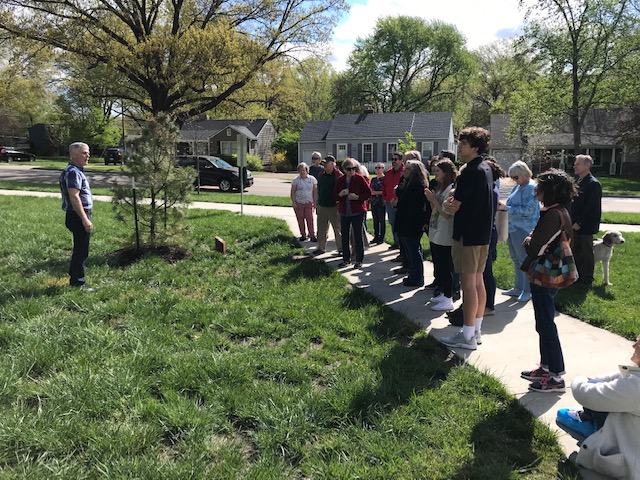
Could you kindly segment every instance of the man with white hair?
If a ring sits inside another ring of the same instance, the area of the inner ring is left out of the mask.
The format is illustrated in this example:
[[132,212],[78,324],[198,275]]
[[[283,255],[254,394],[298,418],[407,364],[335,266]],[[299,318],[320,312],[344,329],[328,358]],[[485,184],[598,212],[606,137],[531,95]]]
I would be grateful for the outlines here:
[[574,171],[578,178],[577,186],[578,196],[574,198],[571,208],[571,214],[574,232],[572,245],[572,249],[579,277],[576,283],[591,286],[594,279],[594,272],[593,235],[600,231],[602,187],[599,181],[591,173],[593,162],[591,155],[577,155],[574,164]]
[[93,227],[91,216],[93,204],[91,190],[83,169],[88,164],[90,156],[89,146],[81,142],[76,142],[69,145],[70,163],[65,167],[60,176],[59,181],[62,198],[62,209],[66,212],[65,225],[71,232],[73,236],[73,250],[69,269],[70,287],[77,287],[86,292],[92,292],[96,290],[86,286],[85,267],[89,252],[90,237]]

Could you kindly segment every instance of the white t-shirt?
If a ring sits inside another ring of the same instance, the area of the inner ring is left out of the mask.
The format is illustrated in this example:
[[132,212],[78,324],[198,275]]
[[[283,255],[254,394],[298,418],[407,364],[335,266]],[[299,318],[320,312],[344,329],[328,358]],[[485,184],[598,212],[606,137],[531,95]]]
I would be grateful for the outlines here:
[[317,181],[315,177],[309,175],[304,179],[299,176],[292,180],[292,186],[297,187],[294,195],[296,203],[305,204],[312,203],[314,202],[313,195],[313,189],[316,184],[317,186]]

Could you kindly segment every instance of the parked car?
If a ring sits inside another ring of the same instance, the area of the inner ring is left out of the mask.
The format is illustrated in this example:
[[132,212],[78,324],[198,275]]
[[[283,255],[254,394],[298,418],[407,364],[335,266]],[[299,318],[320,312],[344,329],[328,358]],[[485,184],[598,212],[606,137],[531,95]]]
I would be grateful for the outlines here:
[[[200,181],[200,185],[205,185],[218,186],[222,192],[228,192],[234,189],[240,190],[240,176],[238,167],[233,167],[223,159],[213,156],[197,155],[199,156],[178,156],[178,167],[190,167],[196,169],[196,163],[199,163]],[[252,186],[254,182],[253,176],[249,170],[246,170],[246,178],[243,183],[245,188]]]
[[31,153],[18,150],[13,147],[2,146],[0,149],[0,161],[8,162],[15,161],[28,161],[32,162],[36,160],[35,155]]
[[112,147],[114,148],[109,148],[105,149],[103,156],[105,165],[108,165],[109,163],[118,164],[122,164],[123,156],[119,148]]

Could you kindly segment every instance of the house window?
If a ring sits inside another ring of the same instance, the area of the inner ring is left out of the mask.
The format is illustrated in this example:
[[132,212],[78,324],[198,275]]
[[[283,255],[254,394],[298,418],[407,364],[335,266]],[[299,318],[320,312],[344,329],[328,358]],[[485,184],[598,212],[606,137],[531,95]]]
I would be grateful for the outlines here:
[[346,159],[347,157],[347,144],[337,144],[337,156],[336,160],[338,161],[342,161]]
[[428,162],[430,158],[433,154],[434,146],[434,142],[422,142],[422,153],[421,151],[423,161]]
[[393,154],[397,152],[398,151],[398,147],[397,143],[388,143],[387,146],[387,160],[389,163],[392,159]]
[[362,145],[362,163],[366,164],[369,163],[373,162],[373,144],[369,143],[367,143]]
[[224,155],[228,156],[237,155],[237,142],[222,141],[220,142],[221,154]]

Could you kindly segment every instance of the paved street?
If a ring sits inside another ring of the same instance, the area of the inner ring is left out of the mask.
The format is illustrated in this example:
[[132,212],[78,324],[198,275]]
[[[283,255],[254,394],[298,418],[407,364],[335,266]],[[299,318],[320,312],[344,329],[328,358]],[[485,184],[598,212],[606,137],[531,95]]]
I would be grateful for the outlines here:
[[[59,172],[55,170],[44,169],[28,165],[21,165],[1,164],[0,169],[0,180],[26,183],[57,184]],[[297,175],[293,173],[259,173],[254,176],[254,185],[245,191],[247,195],[263,195],[288,197],[290,193],[290,182]],[[603,211],[640,213],[640,198],[604,197],[602,203]],[[91,186],[98,187],[110,187],[115,183],[129,183],[128,177],[115,173],[104,173],[87,171]],[[502,179],[501,197],[506,198],[511,190],[513,183],[508,179]],[[207,189],[210,188],[215,191],[219,190],[215,187],[203,187]]]

